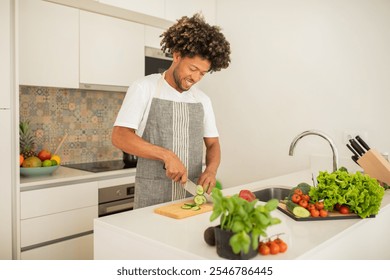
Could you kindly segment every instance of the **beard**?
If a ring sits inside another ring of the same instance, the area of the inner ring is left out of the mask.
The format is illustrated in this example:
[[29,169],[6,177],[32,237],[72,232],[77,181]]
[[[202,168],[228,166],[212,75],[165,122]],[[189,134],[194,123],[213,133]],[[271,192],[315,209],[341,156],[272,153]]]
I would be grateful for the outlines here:
[[189,90],[191,86],[187,87],[184,87],[182,83],[181,82],[181,78],[179,72],[178,74],[177,66],[173,71],[173,76],[175,84],[179,90],[183,91],[187,91]]

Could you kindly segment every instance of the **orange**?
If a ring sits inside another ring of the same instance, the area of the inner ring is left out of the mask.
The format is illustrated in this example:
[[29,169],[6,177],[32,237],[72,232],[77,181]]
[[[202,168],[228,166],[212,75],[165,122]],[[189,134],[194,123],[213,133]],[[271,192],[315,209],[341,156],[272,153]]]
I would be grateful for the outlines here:
[[22,165],[24,160],[24,157],[21,153],[20,155],[20,167]]

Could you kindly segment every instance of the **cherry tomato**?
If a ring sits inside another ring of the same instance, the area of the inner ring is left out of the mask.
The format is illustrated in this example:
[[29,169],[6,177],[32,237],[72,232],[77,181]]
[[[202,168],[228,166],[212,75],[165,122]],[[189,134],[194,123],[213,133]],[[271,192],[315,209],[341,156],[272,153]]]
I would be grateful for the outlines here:
[[282,253],[283,253],[287,250],[288,246],[284,241],[282,241],[278,244],[279,246],[279,252]]
[[270,254],[270,250],[269,245],[268,247],[265,243],[261,243],[263,244],[260,244],[258,251],[261,255],[268,255]]
[[294,193],[291,198],[292,202],[297,203],[299,203],[300,199],[301,201],[301,196],[298,194]]
[[310,196],[306,194],[304,194],[301,196],[302,200],[310,201],[308,200],[310,200]]
[[345,205],[341,205],[339,211],[341,214],[349,214],[350,212],[350,211],[349,207]]
[[308,207],[308,201],[303,199],[302,198],[299,202],[299,204],[301,207],[306,208]]
[[324,208],[324,203],[323,202],[317,201],[315,204],[317,210],[320,210]]
[[303,194],[302,190],[298,188],[299,189],[295,189],[294,192],[295,193],[299,195],[302,195]]
[[310,211],[312,217],[319,217],[319,213],[320,215],[319,210],[315,209],[314,209]]
[[328,211],[324,209],[322,209],[319,211],[319,215],[322,217],[327,217],[328,215]]
[[274,255],[279,253],[280,252],[280,248],[278,244],[276,242],[272,241],[270,247],[270,253]]
[[314,209],[316,209],[315,204],[311,203],[309,203],[307,209],[310,211]]
[[338,203],[334,205],[334,209],[338,211],[340,210],[341,205]]

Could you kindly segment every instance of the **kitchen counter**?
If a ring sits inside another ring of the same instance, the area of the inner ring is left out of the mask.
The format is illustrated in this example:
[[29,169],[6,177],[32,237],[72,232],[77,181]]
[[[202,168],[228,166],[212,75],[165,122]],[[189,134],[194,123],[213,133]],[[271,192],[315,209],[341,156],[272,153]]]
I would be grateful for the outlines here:
[[136,168],[131,168],[118,170],[114,171],[100,172],[97,173],[84,171],[72,168],[65,167],[60,165],[59,167],[52,175],[44,176],[25,177],[23,176],[20,177],[20,190],[23,191],[48,187],[55,186],[62,184],[73,184],[86,182],[103,180],[108,179],[112,179],[127,176],[135,176]]
[[[210,212],[179,220],[155,214],[154,210],[158,205],[95,219],[94,224],[94,259],[136,259],[141,260],[154,259],[221,259],[216,253],[216,248],[208,245],[204,242],[203,233],[208,226],[218,225],[219,221],[209,222]],[[390,227],[390,191],[386,191],[381,209],[376,218],[309,221],[295,221],[277,209],[271,214],[281,219],[282,223],[268,228],[267,232],[269,236],[280,233],[285,233],[280,237],[286,241],[289,247],[287,252],[275,255],[263,256],[259,255],[254,259],[268,259],[272,260],[285,259],[390,259],[389,245]],[[275,185],[288,187],[292,187],[301,182],[311,182],[311,173],[308,169],[303,171],[222,190],[225,195],[237,193],[241,189],[249,189],[253,191]]]

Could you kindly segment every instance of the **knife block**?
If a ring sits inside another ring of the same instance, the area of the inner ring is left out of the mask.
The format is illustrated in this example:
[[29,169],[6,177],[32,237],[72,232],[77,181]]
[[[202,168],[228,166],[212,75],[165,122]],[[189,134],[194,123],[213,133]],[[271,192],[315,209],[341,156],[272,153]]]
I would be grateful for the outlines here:
[[364,172],[373,178],[377,179],[378,181],[386,183],[388,185],[390,185],[390,164],[380,153],[375,150],[371,148],[371,149],[362,156],[357,160],[358,164],[363,168]]

